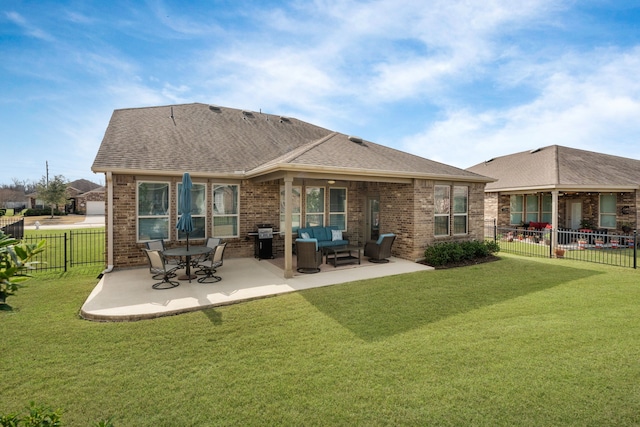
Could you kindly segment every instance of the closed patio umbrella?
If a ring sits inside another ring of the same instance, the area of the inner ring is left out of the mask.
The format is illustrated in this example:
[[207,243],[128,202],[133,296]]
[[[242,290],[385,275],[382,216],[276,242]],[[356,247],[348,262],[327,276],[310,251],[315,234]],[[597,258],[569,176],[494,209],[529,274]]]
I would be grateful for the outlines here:
[[186,233],[187,239],[187,250],[189,250],[189,233],[193,231],[193,224],[191,212],[191,196],[192,182],[189,173],[183,173],[182,186],[178,196],[179,209],[181,213],[181,216],[178,221],[176,227],[180,231]]

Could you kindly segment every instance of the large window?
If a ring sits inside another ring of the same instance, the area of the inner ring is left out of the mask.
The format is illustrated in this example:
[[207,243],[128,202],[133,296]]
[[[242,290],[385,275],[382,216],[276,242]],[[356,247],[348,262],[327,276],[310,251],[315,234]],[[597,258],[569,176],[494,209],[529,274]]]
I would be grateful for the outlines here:
[[510,225],[519,225],[523,223],[524,205],[524,199],[523,195],[510,195]]
[[213,193],[213,235],[216,237],[238,237],[239,229],[239,208],[238,185],[230,184],[214,184]]
[[434,235],[439,236],[449,235],[450,213],[450,186],[435,185],[435,192],[434,203],[435,207],[434,230]]
[[539,212],[539,200],[537,195],[526,195],[526,223],[534,222],[538,222]]
[[600,227],[607,228],[616,228],[616,194],[601,194],[600,197]]
[[346,231],[347,227],[347,188],[329,188],[329,225],[336,226],[341,230]]
[[[190,238],[206,238],[206,188],[205,184],[193,183],[191,193],[191,211],[194,228],[192,232],[189,235]],[[182,211],[180,210],[181,202],[180,198],[181,196],[182,184],[180,181],[177,185],[178,204],[177,202],[177,214],[178,218],[182,215]],[[186,234],[178,229],[178,239],[186,239]]]
[[468,222],[468,187],[464,186],[454,186],[453,211],[454,216],[453,221],[453,234],[467,234]]
[[309,227],[314,226],[324,226],[325,198],[325,187],[306,187],[306,200],[305,205],[306,209],[305,222],[305,226]]
[[137,231],[138,241],[145,241],[169,238],[169,182],[138,182],[137,187],[137,217],[138,229]]
[[[292,186],[292,198],[291,202],[292,208],[292,232],[296,232],[300,228],[301,224],[301,186]],[[285,230],[285,187],[281,185],[280,190],[280,230],[283,231]]]

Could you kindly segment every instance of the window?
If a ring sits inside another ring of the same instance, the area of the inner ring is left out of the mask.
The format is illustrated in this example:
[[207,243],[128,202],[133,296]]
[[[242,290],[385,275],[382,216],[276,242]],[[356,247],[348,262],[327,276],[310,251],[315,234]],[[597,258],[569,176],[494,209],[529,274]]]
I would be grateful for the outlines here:
[[138,182],[137,187],[137,211],[138,241],[144,241],[169,238],[169,182]]
[[523,223],[523,212],[524,214],[523,195],[510,195],[510,225],[519,225]]
[[[206,238],[206,188],[205,184],[193,183],[191,193],[192,202],[191,205],[191,211],[194,228],[192,232],[189,235],[190,238]],[[177,202],[177,213],[178,219],[182,214],[180,207],[180,198],[182,185],[181,181],[177,185],[178,204]],[[186,239],[186,234],[178,229],[178,240]]]
[[324,194],[325,190],[323,187],[306,187],[306,209],[305,224],[307,227],[316,226],[324,226],[324,214],[325,198]]
[[616,194],[601,194],[600,197],[600,227],[607,228],[616,228]]
[[538,222],[539,204],[537,195],[526,195],[526,223],[534,222]]
[[453,234],[467,234],[468,218],[468,187],[464,186],[454,186],[453,212],[454,216],[453,221]]
[[434,225],[434,235],[438,236],[449,235],[450,211],[450,186],[435,185],[434,203],[435,207],[434,212],[435,212]]
[[341,230],[346,231],[347,227],[347,188],[329,188],[329,225],[336,226]]
[[[292,232],[296,232],[300,228],[301,224],[301,186],[292,186],[292,198],[291,202],[292,206]],[[285,230],[285,187],[281,185],[280,190],[280,230]]]
[[551,224],[552,222],[552,195],[550,194],[546,194],[542,196],[542,219],[541,217],[542,222],[545,222]]
[[238,237],[239,229],[239,208],[238,185],[232,184],[214,184],[213,193],[213,235],[217,237]]

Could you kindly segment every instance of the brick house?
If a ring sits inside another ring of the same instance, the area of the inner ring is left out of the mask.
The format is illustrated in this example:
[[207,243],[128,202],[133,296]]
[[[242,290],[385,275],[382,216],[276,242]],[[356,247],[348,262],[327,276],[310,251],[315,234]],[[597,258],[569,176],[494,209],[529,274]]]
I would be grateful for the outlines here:
[[106,194],[107,264],[116,268],[146,265],[142,249],[146,241],[162,237],[168,246],[179,245],[186,238],[174,228],[178,218],[177,197],[183,172],[190,172],[194,185],[192,190],[194,231],[188,238],[196,244],[209,236],[222,237],[228,244],[224,257],[251,257],[254,253],[254,241],[249,235],[260,224],[272,224],[277,232],[274,241],[276,255],[285,257],[285,277],[291,277],[291,248],[298,228],[309,224],[339,225],[353,244],[361,245],[381,233],[396,233],[392,255],[411,260],[420,259],[426,246],[437,241],[483,239],[484,187],[490,178],[316,126],[293,118],[195,103],[169,106],[114,110],[92,168],[93,172],[105,174]]
[[588,228],[604,230],[609,233],[622,234],[624,225],[636,229],[640,207],[640,161],[638,160],[560,146],[554,145],[495,158],[470,167],[468,171],[494,178],[494,182],[488,183],[485,189],[485,219],[490,220],[496,219],[498,225],[503,227],[516,226],[531,222],[552,224],[554,229],[574,229]]

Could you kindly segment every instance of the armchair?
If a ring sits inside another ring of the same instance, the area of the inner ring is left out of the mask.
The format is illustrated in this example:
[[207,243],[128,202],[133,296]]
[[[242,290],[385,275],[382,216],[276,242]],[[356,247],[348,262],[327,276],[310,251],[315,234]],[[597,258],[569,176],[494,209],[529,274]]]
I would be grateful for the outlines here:
[[179,282],[171,281],[170,279],[175,276],[172,270],[167,268],[166,264],[161,252],[156,250],[143,249],[149,261],[150,272],[154,280],[162,280],[152,285],[152,289],[170,289],[178,286]]
[[388,258],[391,256],[391,248],[396,236],[392,233],[380,235],[377,241],[370,241],[365,244],[364,252],[364,256],[369,257],[369,262],[380,263],[385,263],[389,262]]
[[317,239],[296,239],[297,266],[296,270],[301,273],[316,273],[320,271],[320,266],[322,263],[322,252],[318,249]]

